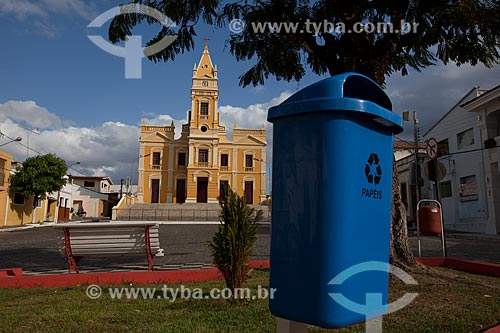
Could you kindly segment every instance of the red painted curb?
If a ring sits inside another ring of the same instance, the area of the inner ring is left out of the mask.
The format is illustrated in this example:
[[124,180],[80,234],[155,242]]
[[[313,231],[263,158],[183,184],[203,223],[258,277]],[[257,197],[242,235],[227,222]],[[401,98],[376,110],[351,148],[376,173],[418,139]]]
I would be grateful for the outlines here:
[[253,268],[270,268],[270,261],[268,260],[262,260],[258,261],[254,261],[249,263],[249,265]]
[[421,263],[428,266],[445,266],[450,268],[459,270],[471,273],[483,275],[496,277],[500,277],[500,265],[496,264],[483,262],[467,260],[456,258],[446,257],[448,258],[440,257],[435,258],[416,258],[417,262]]
[[[216,268],[201,270],[167,271],[154,271],[98,273],[76,274],[65,274],[30,276],[18,276],[22,273],[22,269],[16,268],[0,269],[0,288],[30,288],[41,287],[48,288],[72,286],[95,284],[106,285],[117,285],[125,283],[141,284],[156,283],[179,283],[202,282],[218,280],[222,280],[222,275]],[[416,258],[417,262],[430,266],[446,266],[451,268],[482,275],[500,277],[500,265],[475,261],[464,260],[455,258],[448,258],[438,257],[436,258]],[[269,268],[270,264],[269,260],[253,261],[249,264],[253,268]],[[488,333],[500,333],[492,331]]]
[[423,264],[427,266],[444,266],[446,261],[446,258],[442,257],[438,257],[434,258],[427,257],[425,258],[415,258],[417,262]]
[[4,268],[0,269],[0,277],[17,276],[22,276],[22,268]]
[[480,262],[465,260],[454,258],[447,258],[446,262],[446,266],[451,268],[460,270],[472,273],[483,275],[496,277],[500,277],[500,265],[496,264]]
[[494,327],[484,332],[485,333],[500,333],[500,326],[495,326],[497,327]]
[[201,282],[221,280],[222,276],[217,269],[213,268],[212,269],[198,270],[172,271],[119,272],[103,273],[71,274],[44,275],[34,276],[0,277],[0,288],[33,288],[38,287],[49,288],[73,286],[94,284],[101,285],[117,285],[125,283],[139,284],[158,283],[180,283]]
[[[119,285],[125,283],[139,284],[172,283],[183,283],[202,282],[220,280],[224,279],[221,274],[215,267],[210,269],[196,270],[168,271],[157,271],[121,272],[99,273],[73,274],[63,274],[28,276],[12,276],[15,274],[2,273],[14,270],[18,273],[17,269],[6,269],[0,270],[0,288],[34,288],[38,287],[51,288],[94,284],[101,285]],[[253,261],[249,264],[253,268],[269,268],[269,260]]]

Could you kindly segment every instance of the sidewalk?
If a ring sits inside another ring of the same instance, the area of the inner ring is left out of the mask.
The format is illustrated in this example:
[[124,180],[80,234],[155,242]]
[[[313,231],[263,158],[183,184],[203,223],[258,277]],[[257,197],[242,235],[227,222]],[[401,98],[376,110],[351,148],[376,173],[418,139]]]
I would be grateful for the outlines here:
[[[455,231],[451,231],[445,230],[446,239],[447,238],[472,239],[490,239],[499,240],[500,242],[500,234],[484,234],[468,232]],[[408,233],[410,237],[416,237],[417,233],[416,231],[416,227],[415,227],[408,229]]]
[[29,224],[18,226],[12,226],[0,227],[0,233],[2,232],[6,232],[19,231],[26,230],[34,228],[45,227],[55,225],[55,222],[45,222],[43,223],[39,223]]
[[445,230],[446,237],[449,238],[465,239],[482,240],[493,240],[500,241],[500,234],[484,234],[470,233],[454,231],[446,232]]
[[[446,242],[447,256],[461,259],[485,262],[489,263],[500,264],[500,235],[493,235],[457,232],[445,232]],[[409,236],[409,242],[415,256],[418,256],[418,240],[420,237],[421,247],[421,255],[423,258],[430,257],[443,257],[441,238],[440,236],[422,236],[418,237],[414,229]]]
[[[20,226],[14,226],[0,227],[0,233],[5,232],[20,231],[35,228],[51,226],[56,225],[56,222],[46,222],[42,223],[28,224]],[[147,221],[150,222],[154,222],[160,225],[218,225],[221,223],[218,221],[205,221],[207,222],[199,221]],[[130,223],[139,222],[144,222],[142,221],[111,221],[107,220],[105,221],[98,221],[103,223],[116,222]],[[86,221],[77,220],[73,221],[67,222],[61,222],[57,224],[71,223],[78,223],[93,222],[91,221]],[[271,224],[270,222],[264,221],[257,224],[265,226]]]

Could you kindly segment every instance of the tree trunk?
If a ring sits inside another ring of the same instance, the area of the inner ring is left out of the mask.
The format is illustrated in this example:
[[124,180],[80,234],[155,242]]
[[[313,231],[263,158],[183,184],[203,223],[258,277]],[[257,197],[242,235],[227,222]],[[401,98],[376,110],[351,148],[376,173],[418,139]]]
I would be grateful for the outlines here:
[[390,238],[390,262],[395,265],[402,268],[412,268],[417,266],[416,262],[409,245],[406,213],[406,209],[402,201],[400,189],[400,183],[396,166],[396,160],[393,161],[392,190],[392,216]]

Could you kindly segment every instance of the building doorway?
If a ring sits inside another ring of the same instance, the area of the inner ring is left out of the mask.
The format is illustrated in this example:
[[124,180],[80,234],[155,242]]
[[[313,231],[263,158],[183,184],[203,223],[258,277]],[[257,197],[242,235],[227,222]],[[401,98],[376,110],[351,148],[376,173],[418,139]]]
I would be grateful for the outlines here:
[[197,180],[197,202],[200,203],[207,203],[208,199],[208,178],[206,177],[198,177]]
[[186,198],[186,180],[184,179],[177,179],[176,188],[176,202],[179,203],[184,203]]
[[159,201],[159,184],[160,180],[158,179],[153,179],[151,182],[151,203],[158,203]]
[[248,204],[253,204],[253,181],[245,181],[244,191],[247,205]]

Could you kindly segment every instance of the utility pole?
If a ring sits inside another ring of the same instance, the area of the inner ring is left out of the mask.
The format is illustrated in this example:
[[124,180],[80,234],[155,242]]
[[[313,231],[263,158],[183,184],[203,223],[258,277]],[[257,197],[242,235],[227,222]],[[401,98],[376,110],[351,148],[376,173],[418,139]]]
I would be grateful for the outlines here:
[[37,135],[40,135],[39,130],[38,128],[34,129],[32,128],[28,128],[19,124],[16,123],[16,125],[26,130],[27,134],[27,141],[26,150],[27,148],[26,158],[30,157],[29,156],[29,152],[30,148],[29,146],[30,138],[30,134],[33,133]]
[[415,165],[416,193],[416,202],[419,202],[420,198],[420,174],[419,153],[419,131],[417,113],[416,111],[413,111],[414,136],[414,145],[415,161]]
[[[411,200],[413,209],[412,208],[412,213],[417,214],[416,204],[420,201],[421,196],[420,189],[420,179],[421,179],[420,175],[419,150],[419,138],[420,134],[418,124],[418,119],[416,111],[403,111],[403,121],[410,121],[410,116],[413,115],[413,132],[414,140],[413,144],[414,156],[414,162],[415,166],[414,168],[415,190],[415,201],[413,204],[413,200]],[[414,218],[416,219],[416,214]]]

